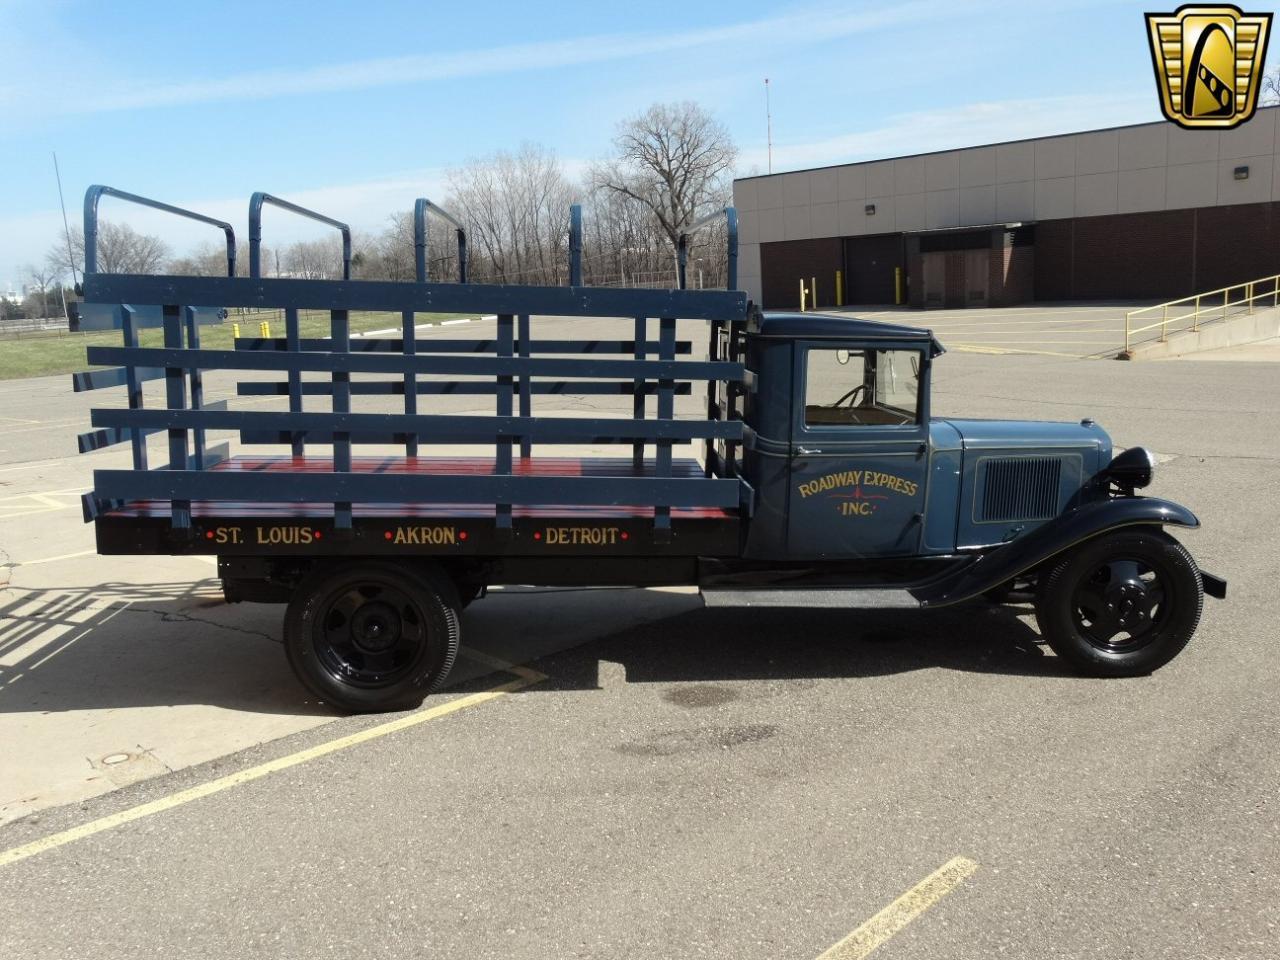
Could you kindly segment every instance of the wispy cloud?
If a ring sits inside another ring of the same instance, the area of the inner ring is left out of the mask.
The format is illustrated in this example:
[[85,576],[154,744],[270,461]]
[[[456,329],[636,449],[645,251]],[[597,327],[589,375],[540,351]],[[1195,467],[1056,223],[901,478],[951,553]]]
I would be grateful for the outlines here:
[[[1159,120],[1151,96],[1124,97],[1068,96],[986,102],[902,114],[875,128],[810,141],[775,143],[772,153],[774,172],[920,153]],[[767,146],[756,146],[744,151],[739,160],[739,171],[757,174],[766,172]]]
[[[65,92],[52,107],[61,113],[118,111],[225,101],[244,101],[356,90],[549,69],[690,52],[713,47],[732,48],[738,55],[758,45],[808,45],[909,24],[971,15],[975,9],[995,6],[988,0],[912,0],[850,11],[847,6],[807,7],[774,17],[700,29],[607,34],[450,52],[360,60],[313,68],[239,72],[225,76],[176,83],[140,78],[114,85],[97,76],[93,85]],[[0,89],[0,102],[19,103],[26,94],[19,83]]]

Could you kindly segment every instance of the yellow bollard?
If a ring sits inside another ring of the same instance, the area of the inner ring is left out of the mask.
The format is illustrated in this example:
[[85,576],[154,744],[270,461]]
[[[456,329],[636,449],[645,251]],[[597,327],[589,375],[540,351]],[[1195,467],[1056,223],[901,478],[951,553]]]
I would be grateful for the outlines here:
[[269,326],[266,321],[261,321],[259,325],[259,333],[261,338],[266,339],[270,337]]
[[810,292],[809,290],[811,305],[816,310],[818,306],[817,301],[817,289],[816,276],[811,279]]
[[240,339],[240,327],[238,323],[233,323],[232,326],[233,335],[233,339]]
[[895,304],[900,306],[903,302],[902,267],[895,267],[894,275],[895,279]]
[[800,279],[799,284],[799,308],[800,312],[805,312],[806,308],[806,287],[803,279]]
[[841,270],[835,270],[835,289],[836,307],[843,307],[843,279]]

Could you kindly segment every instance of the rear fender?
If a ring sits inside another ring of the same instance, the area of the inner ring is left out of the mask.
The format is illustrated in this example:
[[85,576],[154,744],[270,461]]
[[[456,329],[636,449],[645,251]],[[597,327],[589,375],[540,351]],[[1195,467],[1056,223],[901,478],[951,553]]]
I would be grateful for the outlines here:
[[1160,499],[1140,497],[1124,497],[1083,505],[1015,540],[982,554],[971,563],[938,579],[912,589],[912,593],[923,607],[940,606],[966,600],[1007,582],[1083,541],[1119,528],[1144,525],[1199,527],[1199,519],[1182,505]]

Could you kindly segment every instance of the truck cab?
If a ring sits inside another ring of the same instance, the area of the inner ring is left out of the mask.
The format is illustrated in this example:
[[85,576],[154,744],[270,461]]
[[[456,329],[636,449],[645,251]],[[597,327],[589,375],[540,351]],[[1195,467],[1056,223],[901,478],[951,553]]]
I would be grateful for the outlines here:
[[1081,504],[1107,499],[1107,487],[1098,478],[1113,456],[1110,438],[1095,422],[1057,423],[954,419],[932,415],[931,378],[934,360],[945,351],[928,330],[845,317],[810,314],[764,314],[746,338],[747,363],[758,379],[744,406],[744,418],[754,432],[753,446],[744,453],[744,473],[758,493],[756,512],[750,523],[746,555],[814,561],[951,555],[1005,544]]

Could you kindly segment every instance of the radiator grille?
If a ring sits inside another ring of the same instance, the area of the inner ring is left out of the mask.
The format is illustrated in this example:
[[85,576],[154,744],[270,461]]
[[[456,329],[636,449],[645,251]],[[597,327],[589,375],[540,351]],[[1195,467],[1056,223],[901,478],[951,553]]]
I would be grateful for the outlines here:
[[1062,460],[1056,457],[997,457],[983,461],[980,482],[982,492],[979,521],[996,521],[1038,520],[1052,518],[1058,511],[1058,505]]

